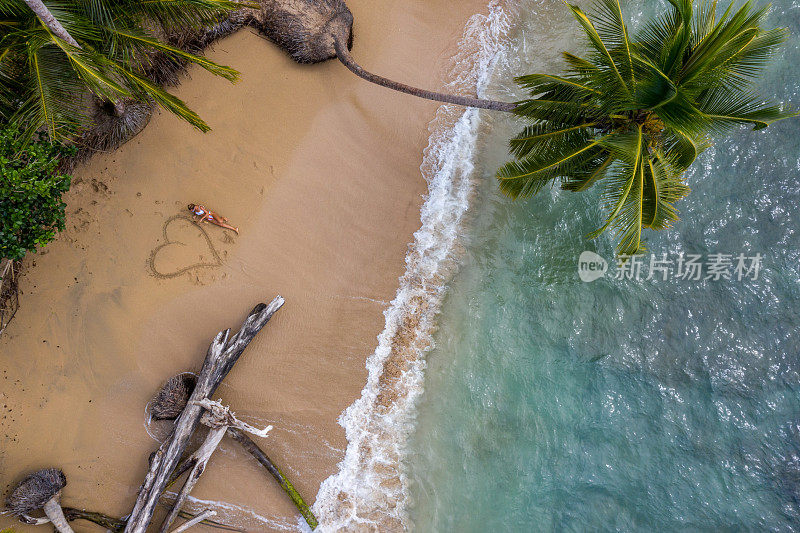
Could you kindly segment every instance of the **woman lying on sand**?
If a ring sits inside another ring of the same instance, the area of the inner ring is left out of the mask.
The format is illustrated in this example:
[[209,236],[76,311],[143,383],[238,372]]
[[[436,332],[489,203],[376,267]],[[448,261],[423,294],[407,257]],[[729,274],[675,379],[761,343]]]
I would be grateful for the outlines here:
[[196,218],[195,222],[199,223],[203,221],[209,222],[218,226],[235,231],[238,236],[238,228],[232,226],[227,223],[228,219],[217,214],[201,205],[189,204],[188,208]]

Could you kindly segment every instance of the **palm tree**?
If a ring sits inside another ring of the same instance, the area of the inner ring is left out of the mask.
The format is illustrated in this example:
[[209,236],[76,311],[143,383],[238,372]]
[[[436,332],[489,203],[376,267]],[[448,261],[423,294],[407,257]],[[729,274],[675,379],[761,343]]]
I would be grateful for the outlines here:
[[711,141],[711,135],[721,134],[741,124],[750,124],[756,130],[797,114],[775,104],[766,103],[752,88],[769,59],[787,34],[785,28],[765,30],[761,27],[767,8],[755,9],[750,1],[735,10],[732,3],[718,19],[716,0],[705,1],[695,13],[691,0],[670,0],[671,10],[645,23],[633,37],[629,35],[618,0],[597,0],[592,18],[576,6],[568,5],[588,40],[590,52],[584,59],[565,52],[566,75],[534,74],[516,79],[530,94],[530,98],[519,103],[514,112],[531,122],[509,145],[515,159],[500,169],[497,176],[502,191],[513,198],[530,197],[558,179],[563,190],[584,191],[602,180],[601,204],[608,214],[603,225],[590,235],[593,239],[611,227],[618,240],[617,250],[620,255],[631,255],[645,251],[642,241],[643,228],[658,230],[670,227],[678,218],[674,203],[690,193],[681,175]]
[[704,0],[696,12],[692,0],[670,0],[671,10],[644,24],[633,38],[629,35],[618,0],[596,0],[594,16],[588,17],[580,8],[567,4],[587,37],[590,53],[585,59],[565,52],[565,75],[533,74],[516,79],[531,94],[529,99],[512,103],[439,93],[413,87],[367,72],[351,56],[353,17],[343,0],[259,0],[261,9],[252,23],[301,63],[315,63],[337,58],[357,76],[382,86],[424,98],[454,104],[515,113],[531,122],[510,144],[515,159],[497,172],[501,190],[514,199],[536,195],[545,185],[560,180],[563,190],[582,191],[603,180],[602,206],[608,211],[604,225],[589,235],[594,238],[610,228],[616,233],[620,256],[644,252],[642,229],[668,229],[678,218],[674,204],[690,192],[681,176],[702,151],[710,146],[712,134],[721,134],[740,124],[752,124],[756,130],[797,114],[776,104],[767,104],[752,88],[787,32],[782,28],[766,30],[761,27],[768,8],[755,9],[749,0],[736,10],[733,3],[717,18],[717,0]]
[[87,94],[118,107],[123,100],[152,101],[206,132],[209,126],[179,99],[162,88],[148,73],[156,70],[158,62],[194,63],[213,73],[235,81],[239,75],[236,71],[166,43],[164,37],[176,33],[204,27],[219,21],[232,10],[243,5],[232,0],[70,0],[46,5],[40,0],[0,0],[0,119],[24,124],[29,135],[36,131],[46,131],[52,140],[68,140],[90,123]]

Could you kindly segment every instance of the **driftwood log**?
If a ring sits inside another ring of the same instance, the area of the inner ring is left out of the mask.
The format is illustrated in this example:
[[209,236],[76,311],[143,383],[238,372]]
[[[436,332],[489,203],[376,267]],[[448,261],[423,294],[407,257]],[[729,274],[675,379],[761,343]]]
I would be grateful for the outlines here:
[[[265,453],[247,434],[248,432],[261,436],[258,430],[232,417],[231,423],[227,429],[228,435],[241,444],[243,448],[255,458],[273,477],[290,498],[311,529],[315,529],[318,523],[313,513],[290,481]],[[181,413],[188,403],[196,382],[193,375],[186,373],[182,373],[167,380],[162,388],[151,401],[152,413],[155,419],[157,413],[161,419],[176,419]],[[173,479],[177,479],[184,472],[194,467],[197,458],[193,455],[182,462],[173,473]],[[208,400],[196,402],[209,410],[224,409],[219,403]]]
[[0,336],[14,317],[19,308],[19,301],[18,278],[19,266],[18,262],[2,259],[0,262]]
[[210,509],[206,509],[194,518],[186,522],[179,527],[172,531],[171,533],[180,533],[187,530],[197,524],[208,518],[215,516],[217,512]]
[[247,346],[274,314],[284,304],[284,299],[278,295],[269,305],[260,304],[251,311],[238,333],[231,337],[230,329],[220,332],[210,344],[203,366],[197,377],[197,383],[188,404],[176,422],[171,436],[160,446],[152,460],[147,474],[125,528],[125,533],[144,533],[151,521],[159,499],[187,446],[192,435],[199,423],[204,410],[200,405],[193,403],[210,397],[230,371]]
[[193,403],[207,409],[200,419],[203,424],[209,426],[210,430],[203,443],[187,462],[194,462],[192,469],[184,485],[177,495],[172,508],[162,524],[159,533],[167,533],[172,523],[178,516],[185,501],[203,473],[208,462],[228,429],[231,427],[250,432],[265,438],[273,426],[269,426],[262,430],[253,427],[237,419],[228,408],[223,406],[218,402],[214,402],[208,399],[204,399]]
[[113,532],[118,532],[122,531],[125,525],[125,521],[101,513],[93,512],[75,508],[64,507],[63,510],[65,516],[68,521],[81,520],[89,521],[99,525],[104,528]]
[[[65,516],[68,521],[83,520],[95,523],[105,529],[114,533],[123,532],[126,523],[125,519],[116,518],[106,514],[68,507],[63,507],[63,511]],[[243,530],[239,528],[216,522],[210,519],[211,515],[205,513],[193,514],[182,510],[178,515],[189,523],[190,522],[199,523],[215,529],[238,532]]]
[[160,533],[166,533],[179,513],[189,494],[198,481],[213,453],[224,436],[227,427],[211,429],[206,439],[197,451],[192,455],[195,459],[195,463],[184,485],[178,493],[172,508],[165,519],[160,528]]
[[[63,507],[63,511],[65,516],[68,521],[83,520],[95,523],[105,529],[114,533],[122,532],[126,524],[126,520],[110,516],[103,513],[95,512],[69,507]],[[201,523],[212,528],[227,531],[242,531],[241,529],[223,524],[212,520],[210,515],[204,513],[196,514],[189,513],[185,511],[180,511],[179,516],[188,522]],[[200,518],[202,514],[206,515]]]
[[270,459],[262,449],[243,431],[237,428],[229,427],[227,430],[229,436],[241,444],[243,448],[255,458],[273,477],[290,498],[309,526],[312,530],[316,529],[318,523],[316,518],[306,503],[289,480],[283,473]]
[[[62,511],[66,521],[83,520],[89,521],[99,525],[111,532],[122,532],[127,520],[113,517],[102,513],[69,507],[63,507]],[[177,515],[193,524],[201,523],[214,528],[232,531],[240,530],[208,519],[209,515],[198,518],[199,516],[181,510]],[[174,483],[181,475],[194,466],[195,462],[190,458],[182,462],[173,473],[167,487]],[[50,518],[33,518],[24,513],[30,505],[26,505],[26,509],[22,509],[23,513],[19,516],[22,522],[31,525],[43,525],[51,522]],[[63,474],[56,468],[52,478],[60,478]],[[13,507],[8,510],[13,513],[21,508],[12,501]],[[30,490],[26,489],[27,494],[24,500],[29,501],[34,494],[30,494]],[[40,493],[42,489],[37,489],[35,493]]]

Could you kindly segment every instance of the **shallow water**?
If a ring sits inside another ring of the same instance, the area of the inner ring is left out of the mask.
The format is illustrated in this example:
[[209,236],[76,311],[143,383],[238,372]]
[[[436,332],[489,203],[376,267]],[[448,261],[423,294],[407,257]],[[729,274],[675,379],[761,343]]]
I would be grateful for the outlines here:
[[[678,204],[682,220],[672,231],[648,234],[649,249],[676,261],[680,253],[702,255],[705,262],[714,253],[763,257],[758,279],[683,280],[672,277],[647,280],[647,256],[641,280],[614,279],[613,241],[608,235],[589,242],[583,236],[603,223],[596,192],[580,195],[547,190],[532,200],[513,203],[500,195],[492,174],[506,160],[505,141],[520,125],[501,120],[484,124],[474,161],[477,186],[460,271],[450,284],[432,351],[428,353],[424,393],[418,404],[417,425],[406,462],[412,500],[409,512],[417,531],[642,530],[791,530],[800,528],[800,305],[800,220],[793,213],[799,202],[800,144],[797,121],[785,121],[760,132],[739,130],[704,154],[686,176],[693,193]],[[516,58],[502,61],[489,93],[508,97],[514,73],[552,68],[561,49],[575,49],[573,24],[561,3],[522,1],[511,38]],[[769,23],[789,26],[793,36],[767,74],[764,92],[788,101],[800,102],[800,2],[775,1]],[[579,254],[588,249],[612,262],[607,276],[592,283],[581,282],[577,270]],[[636,17],[659,8],[655,3],[627,2],[626,9]]]

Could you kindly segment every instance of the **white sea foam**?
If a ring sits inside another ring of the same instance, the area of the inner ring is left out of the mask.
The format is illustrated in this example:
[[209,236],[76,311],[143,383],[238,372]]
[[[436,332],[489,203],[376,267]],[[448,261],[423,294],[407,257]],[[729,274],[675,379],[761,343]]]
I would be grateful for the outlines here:
[[[221,501],[200,499],[190,495],[187,499],[187,509],[195,515],[205,510],[213,510],[217,513],[211,520],[219,522],[231,527],[240,528],[246,531],[256,531],[266,529],[288,531],[310,531],[309,527],[301,519],[297,523],[289,521],[266,517],[249,508]],[[173,492],[166,492],[165,496],[170,499],[174,499],[178,495]]]
[[[394,531],[408,529],[406,476],[402,465],[409,435],[413,428],[414,406],[422,391],[426,352],[431,348],[435,321],[458,246],[463,221],[473,188],[473,160],[481,116],[479,111],[441,108],[431,128],[431,135],[421,169],[430,187],[421,210],[421,228],[416,232],[406,260],[406,273],[401,277],[396,297],[385,311],[385,328],[379,336],[377,350],[367,359],[368,379],[360,398],[343,413],[338,422],[345,428],[348,445],[338,472],[322,483],[313,509],[320,521],[320,531]],[[500,1],[492,1],[487,14],[474,15],[468,23],[453,64],[451,90],[482,93],[497,62],[504,56],[509,17]]]

